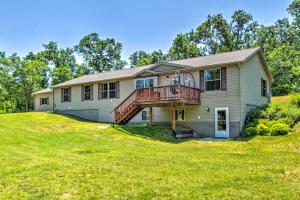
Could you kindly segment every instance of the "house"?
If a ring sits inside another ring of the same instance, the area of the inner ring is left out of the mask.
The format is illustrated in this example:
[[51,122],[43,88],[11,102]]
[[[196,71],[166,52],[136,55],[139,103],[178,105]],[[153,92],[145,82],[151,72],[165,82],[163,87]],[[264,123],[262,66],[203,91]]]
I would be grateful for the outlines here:
[[119,124],[123,124],[135,122],[148,122],[150,126],[154,123],[169,123],[174,130],[178,124],[192,129],[204,137],[237,137],[243,128],[247,113],[252,109],[270,103],[272,77],[266,63],[260,48],[250,48],[241,50],[168,62],[144,66],[94,74],[84,76],[55,85],[51,89],[47,89],[34,93],[35,104],[35,111],[52,111],[58,113],[73,115],[86,119],[104,122],[113,122]]

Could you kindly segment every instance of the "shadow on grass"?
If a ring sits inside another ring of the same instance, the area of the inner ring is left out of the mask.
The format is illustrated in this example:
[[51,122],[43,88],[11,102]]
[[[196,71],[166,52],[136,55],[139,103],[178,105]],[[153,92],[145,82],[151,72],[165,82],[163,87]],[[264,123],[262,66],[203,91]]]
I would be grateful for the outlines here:
[[65,114],[58,113],[54,113],[50,112],[50,114],[59,115],[63,116],[70,119],[76,120],[82,122],[98,123],[102,123],[97,121],[92,120],[84,119],[77,116]]
[[170,133],[171,129],[167,126],[161,125],[155,125],[154,124],[152,128],[150,128],[145,124],[129,124],[125,125],[114,125],[113,128],[117,130],[127,134],[141,137],[149,139],[154,140],[171,143],[175,144],[177,143],[181,143],[189,140],[191,139],[177,139],[173,137]]

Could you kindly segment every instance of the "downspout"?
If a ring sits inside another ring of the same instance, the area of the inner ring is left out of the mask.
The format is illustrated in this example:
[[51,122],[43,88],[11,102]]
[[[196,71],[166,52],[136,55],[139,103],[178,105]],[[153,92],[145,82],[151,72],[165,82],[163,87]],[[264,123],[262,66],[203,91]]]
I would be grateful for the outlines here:
[[241,65],[239,61],[237,64],[238,65],[239,73],[239,83],[240,97],[240,125],[239,130],[241,133],[242,129],[242,102],[241,87],[241,70],[240,65]]
[[54,106],[55,108],[54,104],[55,106],[54,101],[54,88],[52,89],[52,93],[53,101],[52,99],[53,103],[52,101],[53,106],[52,104],[53,110],[52,111],[54,114]]

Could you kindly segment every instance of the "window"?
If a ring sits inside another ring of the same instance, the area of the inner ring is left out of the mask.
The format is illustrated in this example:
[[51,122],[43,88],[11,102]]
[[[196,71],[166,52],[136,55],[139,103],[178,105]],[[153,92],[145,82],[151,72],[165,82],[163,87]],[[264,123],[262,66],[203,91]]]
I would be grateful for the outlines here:
[[101,97],[102,99],[107,98],[108,98],[108,84],[106,83],[104,83],[100,85],[101,89]]
[[103,83],[99,84],[99,99],[112,98],[119,98],[120,92],[120,88],[118,80],[117,82],[115,82]]
[[70,102],[71,100],[71,88],[69,87],[70,88],[65,88],[61,89],[63,90],[62,95],[63,93],[62,97],[63,96],[62,100],[64,101],[62,102]]
[[84,94],[84,100],[92,100],[92,85],[88,85],[84,86],[84,92],[83,90]]
[[261,92],[262,96],[267,97],[267,81],[263,79],[261,79]]
[[116,98],[116,83],[114,82],[110,82],[109,85],[109,98]]
[[136,80],[136,87],[137,89],[144,88],[149,88],[154,86],[154,82],[153,79],[138,79],[140,80]]
[[221,82],[221,74],[220,69],[212,69],[210,70],[205,70],[204,76],[205,80],[205,90],[208,91],[216,90],[220,90]]
[[49,105],[49,97],[43,97],[45,98],[41,98],[40,101],[40,105]]
[[181,109],[180,110],[176,110],[175,113],[175,119],[179,121],[184,121],[185,119],[185,110]]
[[172,84],[175,85],[179,85],[180,83],[180,75],[176,74],[178,75],[174,75],[172,78]]
[[142,121],[148,121],[150,119],[149,112],[150,111],[142,111]]

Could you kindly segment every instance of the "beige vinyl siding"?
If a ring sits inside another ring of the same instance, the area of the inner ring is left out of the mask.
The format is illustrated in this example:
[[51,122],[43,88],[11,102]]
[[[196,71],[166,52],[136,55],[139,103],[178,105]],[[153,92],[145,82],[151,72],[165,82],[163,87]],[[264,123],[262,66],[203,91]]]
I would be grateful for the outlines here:
[[[93,100],[89,100],[81,101],[81,85],[71,86],[71,90],[72,100],[71,102],[61,102],[61,88],[54,88],[55,110],[84,110],[95,109],[99,110],[98,120],[104,122],[114,122],[114,112],[110,112],[125,99],[134,89],[134,87],[132,79],[127,79],[125,80],[120,80],[120,98],[116,98],[98,99],[98,83],[93,83]],[[108,82],[114,82],[113,80]],[[105,83],[107,82],[102,82]]]
[[267,93],[270,94],[270,80],[268,79],[266,74],[263,68],[263,66],[257,54],[256,54],[247,61],[240,66],[240,74],[241,80],[240,84],[241,90],[241,128],[243,128],[246,115],[251,109],[256,108],[253,106],[260,106],[264,105],[268,103],[268,98],[266,97],[262,97],[261,94],[261,78],[267,80]]
[[[235,66],[227,67],[227,91],[206,91],[200,94],[201,105],[185,106],[177,107],[180,108],[185,109],[185,121],[190,122],[214,122],[214,111],[215,107],[229,107],[230,122],[240,122],[240,101],[239,72],[239,68]],[[164,121],[171,121],[171,108],[169,107],[158,109],[154,115],[160,119]],[[161,85],[169,85],[171,80],[171,76],[162,75],[158,78]],[[195,82],[196,87],[199,88],[199,70],[191,72],[194,76]],[[205,108],[209,108],[210,110],[208,113]]]
[[[53,109],[53,103],[52,105],[53,100],[52,93],[41,93],[43,94],[38,94],[34,95],[34,111],[39,112],[52,111]],[[40,98],[46,98],[48,97],[49,99],[49,105],[40,105]]]
[[[200,94],[201,105],[189,106],[185,106],[185,113],[186,121],[191,122],[214,122],[214,109],[217,107],[229,107],[229,114],[230,122],[240,122],[240,96],[239,89],[240,91],[239,84],[239,69],[236,67],[227,67],[227,91],[205,91]],[[193,72],[197,84],[196,84],[199,89],[199,72]],[[209,108],[209,112],[206,111],[207,108]]]

